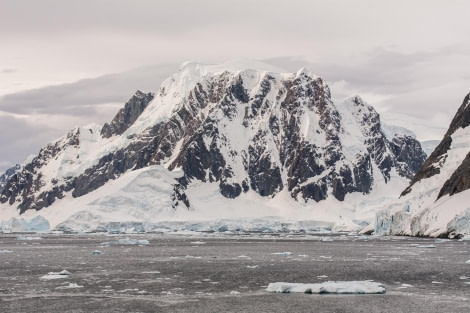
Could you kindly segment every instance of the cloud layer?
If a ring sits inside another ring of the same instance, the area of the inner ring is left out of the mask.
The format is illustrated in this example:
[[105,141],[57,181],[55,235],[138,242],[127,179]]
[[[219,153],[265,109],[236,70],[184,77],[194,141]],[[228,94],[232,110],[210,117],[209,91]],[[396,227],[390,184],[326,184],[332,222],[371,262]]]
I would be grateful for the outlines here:
[[358,94],[375,106],[382,115],[399,113],[426,120],[438,127],[446,127],[464,97],[470,90],[470,76],[466,65],[470,63],[470,43],[468,39],[470,2],[464,0],[442,1],[438,0],[392,1],[361,0],[353,1],[308,0],[275,1],[263,0],[190,1],[186,0],[92,0],[72,1],[52,0],[30,1],[0,0],[0,35],[4,44],[0,50],[0,145],[0,172],[8,165],[22,160],[52,139],[60,136],[73,126],[108,121],[137,89],[148,91],[156,90],[163,78],[175,71],[183,61],[194,60],[205,63],[217,63],[236,58],[261,59],[291,71],[306,67],[328,81],[335,100]]

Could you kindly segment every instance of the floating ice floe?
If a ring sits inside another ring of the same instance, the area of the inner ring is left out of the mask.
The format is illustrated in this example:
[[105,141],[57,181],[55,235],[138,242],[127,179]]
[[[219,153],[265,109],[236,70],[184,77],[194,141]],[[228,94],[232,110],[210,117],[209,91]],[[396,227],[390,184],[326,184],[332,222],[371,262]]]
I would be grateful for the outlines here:
[[118,239],[117,241],[109,242],[103,242],[102,245],[149,245],[149,241],[144,239],[145,240],[138,240],[129,238],[126,238],[122,239]]
[[0,250],[0,253],[11,253],[14,251],[6,250]]
[[76,283],[70,283],[66,286],[61,286],[54,288],[57,289],[61,289],[59,290],[66,289],[74,289],[83,288],[83,286],[81,286]]
[[282,282],[270,283],[266,289],[268,292],[281,293],[297,293],[320,294],[383,294],[386,290],[385,285],[380,283],[368,281],[327,281],[329,282],[308,284],[298,283],[288,283]]
[[94,250],[96,251],[92,251],[91,254],[94,255],[98,255],[102,254],[102,252],[98,250]]
[[22,241],[33,240],[39,240],[43,238],[39,237],[33,236],[28,236],[18,235],[16,238],[16,240]]
[[290,252],[279,252],[275,253],[272,253],[272,255],[279,255],[286,256],[290,256],[293,254]]
[[466,264],[470,264],[470,260],[468,260],[464,263]]
[[61,272],[50,272],[46,275],[42,276],[40,279],[44,280],[48,280],[59,279],[68,278],[71,274],[70,272],[66,270],[62,270]]
[[427,245],[418,245],[415,247],[420,248],[436,248],[436,246],[431,244]]
[[247,266],[247,268],[253,269],[258,268],[258,265],[255,265],[251,266]]

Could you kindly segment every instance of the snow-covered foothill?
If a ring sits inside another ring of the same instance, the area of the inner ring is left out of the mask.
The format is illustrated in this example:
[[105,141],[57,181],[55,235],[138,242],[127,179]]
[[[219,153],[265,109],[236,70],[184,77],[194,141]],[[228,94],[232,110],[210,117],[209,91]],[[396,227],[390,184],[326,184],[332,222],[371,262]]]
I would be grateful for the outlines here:
[[381,294],[385,293],[386,289],[385,285],[376,282],[366,281],[327,281],[329,282],[308,284],[300,283],[288,283],[282,282],[270,283],[266,289],[268,292],[281,293],[297,293],[320,294]]

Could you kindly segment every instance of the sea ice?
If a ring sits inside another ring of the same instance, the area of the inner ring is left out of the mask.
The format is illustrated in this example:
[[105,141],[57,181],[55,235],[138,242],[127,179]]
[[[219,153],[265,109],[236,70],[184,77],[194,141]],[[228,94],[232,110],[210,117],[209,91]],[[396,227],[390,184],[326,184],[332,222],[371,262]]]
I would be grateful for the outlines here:
[[6,250],[0,250],[0,253],[11,253],[14,251]]
[[436,248],[436,246],[431,244],[429,245],[418,245],[415,247],[420,248]]
[[42,239],[41,237],[29,236],[18,235],[16,238],[16,240],[24,241],[33,240],[38,240]]
[[305,284],[301,283],[288,283],[282,282],[270,283],[266,289],[268,292],[283,293],[296,293],[323,294],[327,293],[336,294],[380,294],[385,293],[385,285],[379,283],[368,281],[330,281],[322,283]]

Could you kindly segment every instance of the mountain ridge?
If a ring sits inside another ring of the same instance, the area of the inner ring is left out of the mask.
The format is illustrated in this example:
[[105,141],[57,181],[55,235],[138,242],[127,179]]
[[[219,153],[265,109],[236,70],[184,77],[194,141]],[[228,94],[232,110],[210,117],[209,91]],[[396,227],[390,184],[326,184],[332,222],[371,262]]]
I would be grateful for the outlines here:
[[352,97],[340,105],[332,102],[329,88],[324,80],[305,69],[292,73],[277,73],[247,69],[230,71],[220,66],[205,66],[194,63],[186,63],[173,75],[165,81],[157,93],[136,92],[110,123],[103,126],[93,125],[72,130],[64,137],[42,149],[37,157],[10,181],[0,197],[1,204],[19,207],[20,214],[29,210],[42,211],[63,198],[78,199],[133,171],[156,165],[181,173],[174,184],[170,195],[172,208],[192,209],[191,198],[186,194],[197,181],[210,184],[217,183],[219,194],[228,199],[233,199],[251,191],[265,198],[272,198],[284,191],[296,201],[315,204],[332,197],[341,202],[352,193],[367,195],[379,185],[386,185],[392,180],[407,182],[426,158],[418,141],[408,134],[397,134],[390,140],[382,128],[379,114],[359,97]]
[[424,163],[421,168],[412,179],[409,186],[401,193],[400,199],[391,204],[384,210],[377,213],[375,224],[375,233],[384,235],[395,234],[419,236],[448,237],[461,237],[470,235],[470,207],[467,202],[470,194],[470,146],[469,142],[470,132],[470,92],[465,97],[452,120],[446,133],[441,141]]

